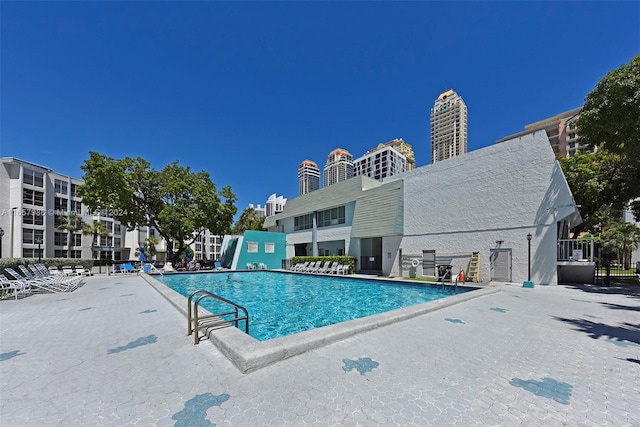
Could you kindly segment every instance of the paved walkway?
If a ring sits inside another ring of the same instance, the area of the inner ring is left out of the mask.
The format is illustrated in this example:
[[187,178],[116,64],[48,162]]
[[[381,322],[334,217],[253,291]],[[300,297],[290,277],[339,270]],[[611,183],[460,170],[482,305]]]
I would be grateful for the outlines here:
[[243,375],[208,341],[196,346],[185,333],[186,319],[140,277],[101,277],[88,278],[84,286],[72,293],[40,295],[0,302],[0,426],[104,426],[127,425],[148,426],[269,425],[483,425],[587,425],[640,426],[640,294],[626,295],[616,288],[537,287],[529,289],[503,284],[503,291],[341,341]]

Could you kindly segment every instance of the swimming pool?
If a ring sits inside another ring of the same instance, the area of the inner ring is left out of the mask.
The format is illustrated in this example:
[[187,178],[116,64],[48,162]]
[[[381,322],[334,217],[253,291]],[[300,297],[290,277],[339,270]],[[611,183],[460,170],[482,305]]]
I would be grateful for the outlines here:
[[[386,281],[329,276],[307,275],[279,272],[260,271],[250,272],[189,274],[168,275],[157,279],[185,297],[196,290],[203,289],[223,297],[247,308],[250,318],[250,335],[260,341],[264,341],[397,309],[431,301],[466,292],[473,289],[461,287],[454,289],[449,286],[444,288],[422,284],[403,284]],[[213,312],[227,311],[225,307],[207,299],[202,305],[206,309]]]

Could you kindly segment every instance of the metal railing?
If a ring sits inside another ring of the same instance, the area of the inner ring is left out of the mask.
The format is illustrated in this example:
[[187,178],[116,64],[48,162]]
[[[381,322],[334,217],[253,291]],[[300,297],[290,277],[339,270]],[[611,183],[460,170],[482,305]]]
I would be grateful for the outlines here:
[[[188,336],[195,332],[194,337],[194,344],[198,344],[200,340],[199,331],[202,329],[211,328],[226,327],[233,323],[238,327],[239,322],[245,320],[245,333],[249,335],[249,316],[248,312],[245,308],[226,299],[205,290],[197,290],[190,294],[188,301],[187,315],[188,321]],[[233,307],[233,311],[204,315],[200,315],[198,308],[201,301],[207,298],[211,298]],[[243,316],[239,316],[239,310],[244,312]],[[231,318],[223,318],[223,316],[228,316],[235,315]]]
[[557,261],[573,261],[586,260],[592,262],[594,261],[594,242],[593,237],[589,239],[558,239],[557,244]]

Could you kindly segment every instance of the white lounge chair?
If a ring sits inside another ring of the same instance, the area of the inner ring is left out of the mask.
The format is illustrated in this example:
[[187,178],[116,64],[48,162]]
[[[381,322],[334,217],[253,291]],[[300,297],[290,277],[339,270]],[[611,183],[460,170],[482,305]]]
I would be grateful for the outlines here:
[[329,271],[331,267],[331,262],[329,261],[325,261],[322,265],[322,266],[317,269],[316,273],[321,274],[327,274]]
[[30,292],[30,288],[25,288],[25,284],[16,280],[10,280],[4,275],[0,274],[0,299],[11,298],[17,300],[19,296],[26,297]]
[[90,276],[92,275],[91,271],[85,268],[81,265],[77,265],[76,267],[75,265],[75,272],[80,276]]
[[11,268],[7,267],[6,266],[5,271],[17,281],[23,284],[26,289],[30,289],[34,292],[42,291],[40,292],[50,292],[55,293],[68,291],[69,287],[64,285],[63,283],[58,283],[51,281],[47,281],[39,279],[35,279],[31,280],[21,275]]

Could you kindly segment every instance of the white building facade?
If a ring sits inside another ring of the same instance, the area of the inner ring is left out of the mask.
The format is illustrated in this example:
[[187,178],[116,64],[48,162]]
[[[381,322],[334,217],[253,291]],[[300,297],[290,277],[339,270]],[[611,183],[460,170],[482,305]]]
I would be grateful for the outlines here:
[[407,171],[407,160],[404,155],[391,146],[384,146],[368,151],[365,155],[353,161],[354,167],[354,176],[363,175],[374,179],[379,180]]
[[[522,282],[528,280],[528,267],[531,266],[531,280],[538,284],[558,284],[557,240],[567,238],[564,231],[581,222],[576,205],[544,132],[537,132],[439,163],[425,166],[379,181],[362,176],[289,200],[283,213],[266,219],[265,227],[272,231],[283,229],[287,236],[287,258],[299,255],[353,255],[357,261],[356,271],[392,276],[434,276],[434,262],[427,262],[431,253],[436,264],[449,264],[456,271],[466,268],[475,253],[479,258],[479,275],[482,281]],[[529,243],[531,251],[530,262],[528,256]]]

